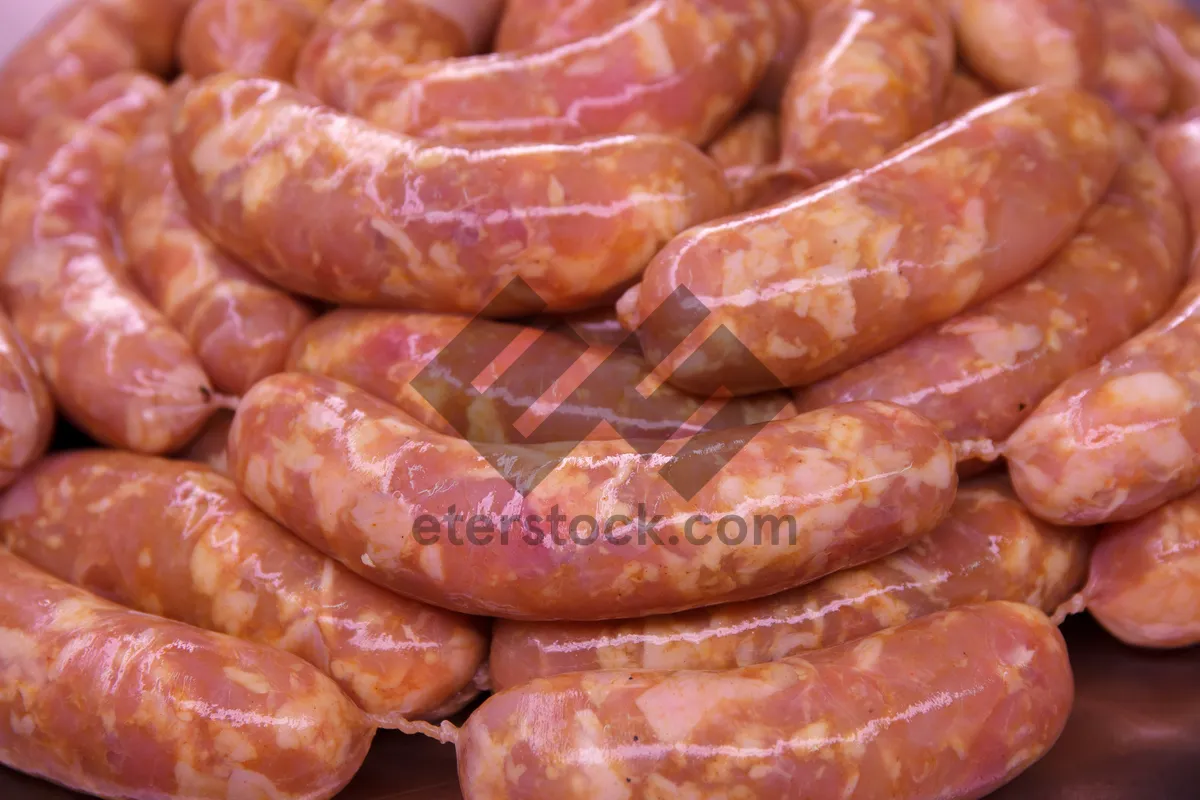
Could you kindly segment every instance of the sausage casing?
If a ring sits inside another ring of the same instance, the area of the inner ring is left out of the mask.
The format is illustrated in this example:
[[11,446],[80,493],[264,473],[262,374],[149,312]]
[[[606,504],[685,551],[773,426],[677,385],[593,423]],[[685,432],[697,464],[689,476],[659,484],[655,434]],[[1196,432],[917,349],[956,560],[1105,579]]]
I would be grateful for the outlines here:
[[7,316],[0,312],[0,488],[9,485],[22,470],[41,456],[49,446],[55,418],[53,401],[42,378]]
[[1085,87],[1098,83],[1103,66],[1105,50],[1105,32],[1096,3],[1091,0],[949,0],[961,56],[973,72],[1001,90],[1013,90],[1042,85]]
[[0,501],[0,537],[11,551],[51,574],[123,605],[292,652],[327,674],[380,725],[387,726],[433,711],[470,684],[486,650],[479,628],[465,618],[389,594],[325,558],[256,510],[228,480],[198,465],[116,452],[95,451],[56,455],[36,466]]
[[[1063,638],[1041,611],[1015,603],[988,603],[934,614],[835,648],[731,671],[636,672],[615,670],[554,676],[494,695],[469,718],[458,739],[460,781],[467,800],[575,799],[607,797],[635,800],[669,797],[805,798],[809,800],[855,800],[983,797],[1033,763],[1053,745],[1066,721],[1072,703],[1073,681]],[[554,724],[529,724],[531,720],[554,720]]]
[[1105,527],[1092,556],[1088,585],[1083,593],[1089,612],[1110,632],[1125,643],[1136,646],[1159,648],[1186,647],[1200,642],[1200,495],[1195,492],[1171,502],[1138,519]]
[[1140,0],[1104,0],[1094,5],[1100,21],[1104,38],[1104,55],[1099,78],[1099,89],[1118,110],[1130,118],[1147,125],[1168,108],[1172,92],[1172,76],[1159,50],[1153,22],[1139,5]]
[[672,615],[615,623],[529,623],[497,621],[488,660],[493,687],[501,690],[541,677],[569,672],[604,669],[729,669],[770,661],[847,642],[952,607],[997,600],[1027,603],[1050,614],[1081,587],[1087,572],[1090,541],[1077,530],[1056,528],[1032,517],[1015,498],[1005,480],[988,477],[961,486],[949,514],[930,534],[895,554],[790,591],[757,600]]
[[75,0],[52,15],[11,53],[0,69],[0,135],[23,139],[41,117],[66,111],[74,100],[85,93],[95,84],[119,72],[139,68],[162,74],[171,67],[177,34],[192,0]]
[[[262,377],[281,371],[292,341],[312,315],[299,301],[273,287],[226,255],[193,226],[174,177],[170,159],[169,124],[172,105],[169,99],[144,127],[126,156],[120,218],[123,240],[134,278],[149,300],[159,308],[190,343],[201,365],[219,390],[240,396]],[[172,95],[187,87],[183,83]]]
[[[758,427],[710,433],[647,447],[645,457],[626,441],[518,447],[474,444],[424,431],[386,403],[331,379],[287,373],[261,381],[241,402],[229,440],[230,467],[240,487],[254,503],[298,535],[366,577],[399,593],[466,613],[530,620],[626,618],[766,595],[896,551],[932,528],[948,510],[956,486],[952,450],[923,419],[891,405],[869,403],[824,410]],[[692,472],[717,473],[687,498],[666,481]],[[670,473],[662,458],[673,454]]]
[[[451,315],[345,310],[336,310],[309,326],[297,340],[288,361],[288,370],[324,375],[358,387],[395,406],[431,430],[477,442],[521,444],[625,438],[667,438],[694,434],[706,427],[717,429],[767,422],[779,415],[794,416],[795,411],[784,392],[725,400],[720,418],[705,418],[706,403],[663,384],[649,397],[643,397],[636,389],[652,372],[638,354],[589,348],[581,339],[559,332]],[[530,431],[520,421],[531,410],[538,414],[539,424]],[[513,364],[505,355],[510,345],[527,345]],[[473,384],[481,375],[490,388],[480,393]]]
[[125,155],[139,128],[162,100],[164,90],[158,81],[136,73],[123,73],[104,80],[79,99],[79,115],[50,117],[40,124],[7,184],[1,224],[6,237],[7,266],[0,284],[15,327],[40,368],[63,412],[98,441],[146,453],[166,453],[185,444],[216,408],[211,385],[185,339],[130,284],[110,213],[115,206]]
[[681,229],[724,213],[731,203],[719,168],[691,145],[665,137],[611,137],[574,145],[454,146],[418,143],[317,106],[281,84],[219,75],[189,92],[176,123],[173,141],[175,171],[195,223],[218,244],[280,286],[332,302],[475,313],[518,276],[541,298],[500,309],[510,314],[576,310],[599,305],[638,274],[658,249]]
[[441,141],[562,142],[615,133],[664,133],[701,146],[719,132],[750,98],[766,70],[779,42],[774,0],[650,0],[632,10],[608,30],[550,50],[496,54],[417,65],[400,66],[381,75],[368,86],[347,87],[346,94],[361,98],[361,104],[343,109],[389,130]]
[[407,64],[427,63],[470,55],[479,52],[486,44],[502,4],[499,0],[334,0],[322,16],[299,56],[296,71],[296,85],[336,108],[348,109],[361,107],[362,100],[353,94],[357,88],[371,86],[385,75]]
[[1073,239],[1026,281],[881,355],[799,393],[796,401],[804,408],[868,399],[883,400],[906,406],[934,422],[959,450],[960,462],[978,455],[991,456],[1045,396],[1070,376],[1092,364],[1161,315],[1179,291],[1186,271],[1187,227],[1183,202],[1170,178],[1132,128],[1121,127],[1123,161],[1102,202],[1090,213]]
[[196,0],[184,22],[179,44],[179,58],[184,71],[193,77],[202,78],[220,72],[231,72],[248,76],[260,76],[282,80],[292,80],[298,55],[308,39],[319,17],[329,5],[330,0]]
[[818,182],[878,163],[887,154],[935,125],[949,76],[953,70],[954,44],[949,22],[936,0],[835,0],[819,3],[806,1],[812,15],[808,42],[792,70],[780,108],[784,157],[791,166],[810,173]]
[[[670,370],[672,383],[691,391],[707,392],[722,386],[746,394],[772,387],[771,382],[799,387],[844,370],[1002,290],[1037,267],[1071,237],[1084,214],[1102,196],[1119,163],[1114,115],[1103,101],[1082,92],[1044,87],[998,98],[920,138],[879,165],[765,209],[695,227],[675,239],[649,265],[641,283],[623,297],[617,307],[627,328],[636,328],[648,360]],[[688,288],[708,314],[699,320],[692,303],[658,308],[681,287]],[[732,336],[708,343],[722,324]],[[776,380],[759,378],[765,365]]]
[[349,781],[365,757],[374,732],[362,714],[327,676],[288,653],[121,608],[42,572],[0,548],[0,729],[0,763],[96,796],[151,800],[185,797],[203,800],[255,797],[307,800],[329,799]]

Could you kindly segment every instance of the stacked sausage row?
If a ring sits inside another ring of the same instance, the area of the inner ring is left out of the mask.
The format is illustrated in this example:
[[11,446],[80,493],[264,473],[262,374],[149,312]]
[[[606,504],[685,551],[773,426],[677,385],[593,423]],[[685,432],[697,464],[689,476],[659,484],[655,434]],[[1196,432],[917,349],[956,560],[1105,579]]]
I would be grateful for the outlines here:
[[[50,19],[0,71],[0,162],[8,168],[0,217],[0,413],[0,479],[0,762],[98,796],[330,798],[353,777],[378,726],[455,738],[467,798],[838,797],[979,797],[1016,775],[1052,747],[1071,709],[1072,681],[1064,643],[1046,614],[1086,609],[1130,644],[1176,647],[1200,641],[1195,547],[1200,531],[1200,428],[1192,421],[1200,340],[1188,230],[1200,230],[1200,123],[1192,120],[1200,22],[1169,0],[507,0],[78,0]],[[109,450],[43,456],[57,409]],[[496,689],[459,732],[439,722]],[[585,539],[554,528],[554,518],[592,520]],[[1003,457],[1011,476],[971,477]],[[177,56],[185,76],[163,83]]]

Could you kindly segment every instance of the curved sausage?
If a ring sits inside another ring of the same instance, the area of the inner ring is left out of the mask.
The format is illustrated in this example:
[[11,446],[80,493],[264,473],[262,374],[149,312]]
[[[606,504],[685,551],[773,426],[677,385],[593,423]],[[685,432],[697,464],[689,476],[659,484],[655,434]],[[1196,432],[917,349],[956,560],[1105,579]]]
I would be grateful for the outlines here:
[[222,476],[231,477],[228,466],[227,445],[234,415],[233,410],[221,409],[215,413],[191,442],[176,455],[178,459],[202,464]]
[[[300,302],[272,286],[223,253],[193,226],[173,173],[170,157],[169,128],[173,104],[166,101],[147,123],[125,157],[119,220],[133,277],[148,298],[188,340],[213,384],[221,391],[240,396],[262,377],[281,371],[291,343],[313,315]],[[174,97],[187,89],[185,83],[171,92]]]
[[763,596],[893,552],[932,528],[948,509],[956,486],[952,451],[924,420],[891,405],[870,403],[827,410],[763,426],[711,433],[643,449],[625,441],[519,447],[475,445],[420,429],[393,407],[332,379],[284,373],[261,382],[242,400],[230,435],[229,462],[238,484],[251,500],[291,530],[359,573],[398,593],[462,612],[525,620],[625,618]]
[[[1088,525],[1133,519],[1200,486],[1200,376],[1191,366],[1200,362],[1200,281],[1196,281],[1197,257],[1193,249],[1192,278],[1172,307],[1153,325],[1112,352],[1093,367],[1075,374],[1044,400],[1005,444],[1005,454],[1016,490],[1027,506],[1044,519],[1062,524]],[[1184,188],[1193,220],[1198,215],[1194,187],[1200,176],[1200,122],[1187,122],[1161,127],[1155,136],[1156,150],[1177,184]]]
[[322,17],[298,58],[295,84],[336,108],[359,108],[362,101],[352,93],[358,88],[370,85],[405,65],[427,63],[479,53],[486,45],[502,5],[502,0],[334,0]]
[[779,44],[774,0],[651,0],[631,11],[609,30],[551,50],[498,54],[419,65],[400,66],[363,86],[347,86],[344,93],[362,102],[344,109],[388,130],[444,141],[562,142],[615,133],[662,133],[702,145],[719,132],[751,97]]
[[119,246],[111,231],[123,160],[137,131],[163,98],[163,87],[157,80],[126,72],[99,83],[79,101],[84,111],[74,117],[50,117],[36,128],[27,153],[10,177],[0,222],[6,238],[7,264],[0,286],[17,331],[40,368],[64,413],[96,439],[126,449],[149,453],[171,452],[189,440],[217,406],[211,385],[184,338],[129,284]]
[[18,477],[22,470],[41,456],[49,446],[55,418],[53,401],[42,378],[7,316],[0,312],[0,488],[5,487]]
[[932,420],[957,449],[962,467],[977,468],[976,456],[993,459],[1000,445],[1048,394],[1073,374],[1091,365],[1160,316],[1177,296],[1186,272],[1188,233],[1182,198],[1153,154],[1131,127],[1120,127],[1123,162],[1101,203],[1090,213],[1073,239],[1040,269],[1022,283],[875,358],[798,393],[796,402],[804,408],[869,399],[898,403]]
[[177,34],[192,0],[76,0],[48,18],[38,30],[26,38],[8,57],[0,69],[0,135],[23,139],[41,117],[66,111],[69,105],[98,82],[119,72],[139,68],[158,73],[166,72],[172,65]]
[[116,452],[96,451],[55,455],[26,474],[0,501],[0,538],[12,552],[49,573],[123,605],[291,652],[328,674],[378,724],[386,727],[436,709],[470,683],[485,653],[485,638],[468,619],[392,595],[364,581],[305,545],[254,508],[228,480],[198,465]]
[[[1156,156],[1173,180],[1175,185],[1182,194],[1188,211],[1193,233],[1200,233],[1200,111],[1193,111],[1189,115],[1158,124],[1150,139]],[[1193,241],[1193,253],[1195,253],[1197,243]]]
[[1193,279],[1175,305],[1156,323],[1114,351],[1095,366],[1074,375],[1048,396],[1008,440],[1004,452],[1018,495],[1031,510],[1043,518],[1059,524],[1086,525],[1134,519],[1200,485],[1200,375],[1190,366],[1200,362],[1200,284]]
[[886,154],[934,126],[953,66],[954,46],[949,22],[936,0],[834,0],[820,3],[804,0],[811,10],[810,39],[792,70],[780,108],[784,159],[793,167],[810,173],[818,182],[879,163]]
[[54,578],[0,548],[0,752],[0,764],[97,796],[152,800],[186,797],[196,800],[226,800],[233,797],[270,797],[282,800],[326,800],[347,784],[366,756],[374,732],[361,713],[329,678],[290,654],[122,608]]
[[1166,62],[1160,54],[1153,23],[1139,5],[1139,0],[1105,0],[1094,4],[1104,36],[1104,54],[1099,77],[1099,89],[1118,111],[1142,125],[1147,125],[1167,110],[1171,98],[1173,79]]
[[950,77],[946,94],[942,101],[939,121],[943,122],[951,120],[967,113],[990,99],[994,96],[992,92],[974,77],[958,69]]
[[1105,50],[1105,31],[1095,4],[1090,0],[949,0],[961,57],[973,72],[1001,90],[1013,90],[1042,85],[1088,87],[1096,85],[1101,75]]
[[550,675],[600,669],[733,669],[837,645],[952,607],[997,600],[1024,602],[1050,614],[1080,588],[1086,576],[1091,543],[1080,531],[1056,528],[1034,518],[1020,505],[1004,479],[986,478],[961,486],[948,516],[931,533],[896,554],[772,597],[678,614],[616,623],[529,623],[498,621],[493,633],[489,662],[492,684],[498,691]]
[[752,168],[765,166],[780,161],[781,149],[778,115],[766,110],[759,109],[744,114],[717,137],[706,149],[709,156],[725,169],[727,180],[732,170],[740,168]]
[[[803,386],[853,366],[997,293],[1036,268],[1072,236],[1083,215],[1103,194],[1119,162],[1114,115],[1102,100],[1078,91],[1045,87],[998,98],[920,138],[878,165],[766,209],[696,227],[679,236],[650,263],[642,279],[617,305],[626,328],[636,329],[648,360],[671,372],[670,382],[690,391],[705,392],[721,386],[746,394],[779,385]],[[683,288],[699,301],[665,303]],[[709,343],[721,325],[729,333]],[[776,379],[763,379],[764,366]]]
[[1155,36],[1159,51],[1172,77],[1173,84],[1171,93],[1170,110],[1177,112],[1186,112],[1200,104],[1200,20],[1185,1],[1178,0],[1134,0],[1137,6],[1154,22]]
[[417,143],[318,107],[276,82],[220,76],[202,83],[187,96],[176,123],[173,145],[176,174],[194,220],[214,241],[278,285],[333,302],[476,313],[519,276],[536,294],[489,307],[499,315],[578,310],[601,305],[639,273],[661,246],[682,229],[725,213],[730,201],[719,168],[690,145],[668,137],[611,137],[574,145],[450,146]]
[[[1063,637],[1039,610],[1018,604],[990,603],[938,613],[839,647],[737,670],[660,672],[610,671],[554,676],[494,695],[469,718],[458,739],[459,776],[466,800],[554,798],[560,800],[607,797],[640,800],[668,797],[805,798],[809,800],[921,800],[927,798],[979,798],[1005,783],[1046,753],[1062,731],[1072,705],[1073,681]],[[555,724],[529,725],[530,719],[553,720]]]
[[[583,340],[568,333],[453,315],[336,310],[308,327],[297,341],[288,360],[288,370],[324,375],[360,388],[395,406],[429,429],[475,442],[525,444],[625,438],[663,439],[694,435],[707,427],[711,430],[750,425],[796,414],[785,393],[778,392],[752,398],[725,400],[719,417],[712,418],[713,406],[664,384],[647,398],[636,389],[651,375],[651,369],[638,354],[589,348]],[[488,385],[485,391],[477,389],[477,379]]]
[[1088,584],[1083,593],[1089,612],[1111,633],[1122,641],[1133,646],[1160,648],[1184,647],[1200,643],[1200,495],[1193,493],[1171,502],[1138,519],[1105,527],[1092,556]]
[[500,52],[552,49],[607,30],[615,25],[633,9],[647,4],[648,0],[506,0],[495,37],[495,51]]
[[332,0],[196,0],[184,22],[179,43],[179,58],[184,71],[197,79],[222,72],[231,72],[248,76],[261,76],[282,80],[292,80],[297,58],[321,15]]

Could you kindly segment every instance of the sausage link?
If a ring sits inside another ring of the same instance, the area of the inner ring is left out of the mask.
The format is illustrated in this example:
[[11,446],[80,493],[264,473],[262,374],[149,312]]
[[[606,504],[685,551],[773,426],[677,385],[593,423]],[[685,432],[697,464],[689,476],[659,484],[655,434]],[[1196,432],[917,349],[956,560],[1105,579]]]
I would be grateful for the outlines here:
[[[524,620],[625,618],[764,596],[897,551],[933,527],[948,510],[956,484],[952,451],[925,420],[894,406],[868,403],[827,410],[764,426],[695,436],[681,449],[655,442],[645,457],[625,441],[521,447],[475,445],[420,429],[393,407],[332,379],[285,373],[262,381],[242,400],[230,435],[229,459],[236,481],[251,500],[295,533],[354,570],[396,592],[454,610]],[[688,501],[659,472],[667,463],[679,470],[717,473]]]
[[327,674],[380,725],[389,726],[436,709],[470,683],[485,654],[485,639],[475,624],[465,618],[389,594],[320,555],[252,507],[230,481],[198,465],[117,452],[95,451],[54,456],[30,471],[0,500],[0,537],[12,552],[51,574],[123,605],[291,652]]
[[46,22],[15,49],[0,68],[0,135],[24,139],[39,118],[64,111],[77,98],[103,79],[122,71],[140,68],[163,73],[171,66],[177,33],[192,0],[76,0],[49,17]]
[[820,3],[804,0],[812,10],[810,38],[789,79],[781,108],[784,159],[796,168],[810,172],[818,182],[835,178],[853,169],[870,167],[882,160],[886,154],[934,126],[938,119],[941,100],[953,69],[954,47],[949,21],[934,0],[836,0]]
[[1137,6],[1154,22],[1155,36],[1159,51],[1172,77],[1170,110],[1177,112],[1186,112],[1200,104],[1200,20],[1186,3],[1179,0],[1134,0]]
[[994,458],[999,446],[1048,394],[1073,374],[1088,367],[1159,317],[1177,296],[1186,272],[1188,232],[1183,201],[1166,172],[1131,127],[1119,127],[1124,160],[1102,202],[1091,212],[1074,238],[1040,269],[1022,283],[875,358],[798,393],[796,402],[804,408],[869,399],[898,403],[930,419],[957,448],[961,466],[976,468],[975,455]]
[[361,103],[344,109],[386,129],[439,140],[505,142],[563,142],[616,133],[658,133],[672,135],[702,146],[722,129],[752,96],[778,46],[775,6],[781,0],[653,0],[627,14],[609,30],[551,50],[497,54],[389,69],[368,85],[346,87],[345,94],[361,99]]
[[496,34],[495,47],[496,52],[552,49],[610,29],[628,15],[631,10],[647,4],[650,0],[506,0]]
[[756,110],[747,113],[738,119],[708,146],[707,153],[725,170],[728,179],[731,170],[766,166],[779,161],[781,150],[778,115],[766,110]]
[[1085,87],[1095,86],[1101,77],[1105,51],[1105,31],[1095,4],[1090,0],[949,0],[961,57],[973,72],[997,88],[1007,91],[1042,85]]
[[[1182,194],[1189,216],[1191,231],[1195,234],[1200,234],[1200,111],[1194,111],[1186,116],[1161,123],[1155,129],[1150,139],[1156,156],[1173,180],[1175,185]],[[1199,242],[1193,242],[1193,254],[1197,251]]]
[[[720,416],[711,421],[704,414],[714,409],[703,401],[664,385],[646,399],[636,389],[652,372],[639,354],[590,348],[581,339],[566,333],[450,315],[340,310],[331,313],[307,328],[297,341],[288,360],[288,370],[323,375],[353,385],[395,406],[429,429],[475,442],[524,444],[626,438],[664,439],[696,434],[706,427],[720,429],[767,422],[779,415],[795,416],[795,410],[784,392],[726,401]],[[517,422],[530,410],[545,409],[536,428],[529,430]],[[483,375],[490,388],[478,392],[473,383]],[[523,348],[518,356],[509,356],[517,348]],[[428,367],[435,375],[423,375]]]
[[728,669],[781,659],[807,651],[834,646],[952,607],[997,600],[1024,602],[1050,614],[1079,589],[1086,577],[1090,547],[1087,535],[1039,522],[1020,505],[1004,479],[984,478],[961,487],[948,516],[933,532],[896,554],[772,597],[679,614],[615,623],[529,623],[498,621],[493,633],[489,662],[492,684],[498,691],[550,675],[598,669]]
[[[292,297],[270,285],[225,254],[194,227],[174,177],[170,157],[169,128],[173,103],[167,101],[144,127],[126,156],[119,218],[125,247],[135,281],[154,305],[161,310],[190,343],[204,369],[219,390],[240,396],[264,376],[281,371],[291,343],[312,317],[310,310]],[[172,91],[172,96],[184,89],[186,83]]]
[[54,423],[54,407],[52,399],[42,379],[8,317],[0,313],[0,488],[7,486],[28,466],[45,452],[50,442]]
[[234,415],[230,410],[222,409],[215,413],[196,436],[176,457],[182,460],[202,464],[217,473],[228,478],[232,477],[228,467],[227,445]]
[[334,0],[299,55],[296,72],[296,85],[336,108],[358,108],[362,101],[352,93],[358,88],[369,86],[407,64],[427,63],[479,53],[486,44],[502,5],[500,0],[372,0]]
[[1103,0],[1095,4],[1104,37],[1104,54],[1099,79],[1100,91],[1118,111],[1142,125],[1147,125],[1167,110],[1171,97],[1173,80],[1166,63],[1160,55],[1153,24],[1136,0]]
[[1169,503],[1136,520],[1106,527],[1092,555],[1088,585],[1083,594],[1089,611],[1105,628],[1122,641],[1133,646],[1161,648],[1184,647],[1200,643],[1200,494],[1192,493]]
[[1005,454],[1015,487],[1023,502],[1040,517],[1059,524],[1086,525],[1134,519],[1200,485],[1200,375],[1190,366],[1200,362],[1200,284],[1193,278],[1181,297],[1162,319],[1108,355],[1097,365],[1074,375],[1043,401],[1006,443]]
[[7,266],[0,284],[15,327],[41,369],[64,413],[97,440],[138,452],[157,453],[173,451],[191,438],[215,408],[215,399],[208,380],[187,343],[168,321],[133,289],[111,229],[124,157],[137,131],[164,96],[160,82],[135,73],[123,73],[99,83],[79,101],[86,112],[76,117],[50,117],[33,132],[28,152],[9,179],[1,223],[7,239]]
[[[1200,282],[1197,278],[1197,251],[1193,250],[1190,280],[1181,295],[1163,317],[1090,368],[1075,374],[1044,400],[1007,441],[1005,455],[1018,495],[1035,514],[1059,524],[1089,525],[1133,519],[1200,486],[1200,375],[1191,366],[1200,362]],[[1163,126],[1155,135],[1156,152],[1183,191],[1193,220],[1197,218],[1196,186],[1200,176],[1200,122]]]
[[196,0],[185,20],[180,35],[179,58],[184,71],[197,79],[223,72],[231,72],[248,76],[261,76],[282,80],[291,80],[295,71],[296,60],[321,15],[332,0]]
[[946,94],[942,102],[939,121],[944,122],[954,119],[967,113],[990,99],[994,96],[992,92],[974,77],[958,69],[950,77]]
[[[642,281],[617,303],[624,325],[637,330],[648,360],[672,371],[670,382],[692,391],[711,391],[720,385],[745,394],[773,387],[760,376],[765,365],[785,386],[802,386],[841,371],[898,344],[930,324],[940,322],[993,295],[1033,270],[1070,238],[1085,213],[1103,194],[1119,162],[1114,115],[1102,100],[1075,90],[1044,87],[998,98],[924,136],[875,167],[764,210],[695,227],[674,240],[649,264]],[[708,313],[701,320],[691,303],[658,308],[681,286],[689,290]],[[715,344],[707,342],[722,324],[730,334]]]
[[279,83],[223,76],[210,79],[189,93],[177,119],[173,144],[176,175],[197,225],[219,245],[280,286],[334,302],[474,313],[518,276],[540,297],[491,310],[507,314],[578,310],[603,304],[640,272],[652,256],[678,231],[726,212],[730,202],[719,168],[690,145],[667,137],[612,137],[574,145],[473,146],[459,147],[417,143],[314,105]]
[[236,797],[269,797],[284,800],[325,800],[346,785],[365,758],[374,732],[362,714],[329,678],[290,654],[122,608],[50,576],[0,548],[0,752],[0,763],[88,794],[134,800],[225,800]]
[[[466,800],[578,799],[608,797],[642,800],[670,797],[803,798],[807,800],[919,800],[925,798],[979,798],[1008,781],[1047,752],[1063,729],[1072,704],[1073,680],[1063,638],[1041,611],[1020,604],[990,603],[938,613],[833,649],[732,671],[631,672],[611,671],[559,675],[494,695],[469,718],[458,740],[459,776]],[[531,719],[556,721],[554,725],[529,725]]]

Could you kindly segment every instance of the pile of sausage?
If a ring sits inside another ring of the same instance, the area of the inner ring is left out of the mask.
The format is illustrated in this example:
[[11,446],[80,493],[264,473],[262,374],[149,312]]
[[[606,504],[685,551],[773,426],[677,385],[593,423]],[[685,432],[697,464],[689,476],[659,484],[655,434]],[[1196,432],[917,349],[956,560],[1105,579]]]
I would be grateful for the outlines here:
[[[1072,707],[1072,673],[1056,621],[1085,609],[1129,645],[1164,648],[1200,643],[1200,247],[1200,21],[1178,0],[73,0],[49,18],[0,69],[0,752],[0,763],[96,796],[141,800],[329,799],[349,783],[381,726],[455,741],[466,799],[980,798],[1020,773],[1052,747]],[[104,448],[46,455],[57,413]],[[561,536],[532,524],[556,516],[606,521],[604,536]],[[788,537],[758,538],[763,519]],[[461,729],[445,720],[473,708]]]

